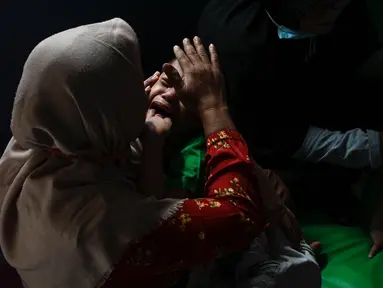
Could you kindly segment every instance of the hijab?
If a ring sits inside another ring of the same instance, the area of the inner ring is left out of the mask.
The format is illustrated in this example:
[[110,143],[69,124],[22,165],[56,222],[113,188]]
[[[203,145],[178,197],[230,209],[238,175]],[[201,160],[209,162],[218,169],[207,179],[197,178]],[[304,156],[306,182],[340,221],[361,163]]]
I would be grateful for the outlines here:
[[133,144],[143,128],[148,102],[144,92],[143,79],[138,41],[133,29],[124,21],[116,18],[108,21],[82,26],[56,34],[39,43],[30,54],[25,64],[14,102],[11,125],[13,135],[0,161],[0,245],[7,262],[16,269],[26,286],[30,288],[50,288],[54,287],[83,288],[100,286],[119,262],[128,245],[149,233],[175,212],[181,202],[169,199],[159,200],[139,194],[135,185],[135,167],[141,148]]

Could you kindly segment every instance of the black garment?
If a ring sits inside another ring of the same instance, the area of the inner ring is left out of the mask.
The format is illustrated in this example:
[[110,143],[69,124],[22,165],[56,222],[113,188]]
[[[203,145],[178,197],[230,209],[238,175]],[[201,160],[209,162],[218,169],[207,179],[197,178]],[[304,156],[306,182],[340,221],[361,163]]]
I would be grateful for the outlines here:
[[[356,179],[354,171],[328,165],[314,165],[292,160],[288,158],[301,147],[309,125],[315,125],[323,128],[345,130],[353,128],[383,128],[383,121],[375,122],[378,117],[372,117],[360,109],[363,99],[354,95],[366,91],[366,78],[383,79],[383,50],[377,57],[382,60],[365,61],[381,47],[378,40],[378,36],[370,20],[365,0],[353,0],[340,15],[332,31],[328,34],[311,39],[293,40],[282,40],[278,38],[276,25],[270,20],[260,0],[211,0],[202,14],[199,24],[199,34],[205,44],[212,43],[216,45],[226,82],[227,96],[230,112],[237,127],[251,146],[253,155],[262,166],[275,170],[292,190],[302,195],[298,198],[303,203],[314,202],[320,206],[325,205],[328,200],[324,193],[330,194],[333,203],[339,201],[345,207],[342,192],[347,193],[350,182]],[[336,100],[344,102],[343,109],[335,104]],[[363,73],[366,77],[360,77],[360,69],[364,64]]]
[[[309,124],[330,128],[345,129],[363,126],[355,114],[360,104],[347,109],[340,115],[337,107],[332,108],[332,103],[340,91],[356,93],[355,89],[350,87],[350,82],[357,77],[358,71],[363,62],[379,48],[377,34],[369,21],[365,1],[355,0],[343,11],[331,33],[311,39],[295,40],[282,40],[278,38],[276,25],[269,19],[260,0],[212,0],[205,8],[199,23],[199,34],[205,43],[214,43],[217,48],[222,68],[226,78],[227,94],[230,111],[236,124],[247,140],[259,149],[266,149],[286,155],[294,153],[301,145]],[[347,124],[341,123],[340,118],[345,118],[349,120]]]

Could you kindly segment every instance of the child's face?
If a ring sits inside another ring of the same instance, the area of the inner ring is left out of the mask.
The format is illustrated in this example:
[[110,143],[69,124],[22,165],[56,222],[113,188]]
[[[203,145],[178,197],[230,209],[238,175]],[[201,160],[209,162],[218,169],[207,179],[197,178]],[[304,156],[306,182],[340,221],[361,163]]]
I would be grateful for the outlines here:
[[[182,125],[188,125],[185,120],[186,118],[190,118],[190,114],[186,111],[184,106],[182,102],[178,98],[174,88],[170,87],[168,80],[168,78],[165,73],[162,73],[156,83],[153,85],[149,94],[149,108],[154,109],[156,113],[164,117],[169,117],[172,119],[173,123],[177,122]],[[177,61],[175,59],[171,64],[176,68],[182,78],[183,73]]]

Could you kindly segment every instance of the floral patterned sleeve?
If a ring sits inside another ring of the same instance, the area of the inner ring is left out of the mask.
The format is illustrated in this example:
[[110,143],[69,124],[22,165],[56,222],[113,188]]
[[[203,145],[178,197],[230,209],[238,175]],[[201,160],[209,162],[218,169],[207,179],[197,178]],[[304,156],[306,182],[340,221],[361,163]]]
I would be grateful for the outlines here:
[[136,244],[131,246],[127,253],[123,266],[118,266],[110,276],[104,287],[119,287],[118,283],[124,283],[132,285],[136,283],[161,287],[162,280],[168,283],[177,273],[201,263],[248,247],[254,238],[264,230],[265,224],[261,209],[261,199],[256,189],[256,184],[251,176],[255,164],[248,154],[248,147],[239,132],[223,130],[208,137],[207,142],[206,165],[208,176],[205,187],[206,198],[185,200],[182,206],[175,215],[167,220],[159,228]]

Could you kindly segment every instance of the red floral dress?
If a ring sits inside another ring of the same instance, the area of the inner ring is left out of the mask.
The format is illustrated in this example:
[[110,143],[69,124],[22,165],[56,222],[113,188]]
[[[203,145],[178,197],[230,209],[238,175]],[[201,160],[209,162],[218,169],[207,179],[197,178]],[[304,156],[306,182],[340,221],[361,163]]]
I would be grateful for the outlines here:
[[166,287],[175,283],[186,270],[198,264],[247,248],[253,240],[257,236],[264,230],[266,224],[262,213],[261,200],[254,177],[251,177],[255,162],[249,157],[247,144],[238,132],[224,130],[213,134],[207,140],[206,166],[208,175],[205,187],[206,198],[185,200],[182,206],[175,215],[163,223],[159,228],[136,243],[132,244],[127,251],[123,260],[105,280],[100,286],[105,288],[116,287]]

